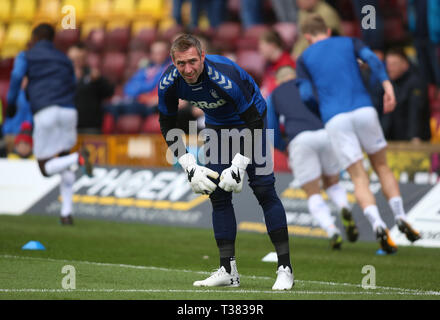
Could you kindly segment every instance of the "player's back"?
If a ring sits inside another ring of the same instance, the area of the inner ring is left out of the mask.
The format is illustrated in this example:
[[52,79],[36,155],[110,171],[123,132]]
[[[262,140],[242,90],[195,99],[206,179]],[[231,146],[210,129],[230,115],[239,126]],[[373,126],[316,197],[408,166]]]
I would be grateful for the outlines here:
[[[322,120],[326,122],[339,113],[348,112],[364,106],[371,106],[372,102],[364,85],[362,80],[354,46],[353,39],[348,37],[333,37],[319,41],[309,47],[300,58],[298,62],[298,68],[306,70],[309,78],[311,79],[317,91],[319,99],[319,104]],[[303,72],[299,72],[299,77],[304,77]]]
[[32,109],[34,113],[45,107],[52,105],[57,105],[69,107],[74,107],[75,85],[75,77],[72,63],[65,54],[55,48],[50,41],[43,40],[36,43],[31,49],[26,52],[27,70],[27,75],[29,80],[27,88],[27,92]]

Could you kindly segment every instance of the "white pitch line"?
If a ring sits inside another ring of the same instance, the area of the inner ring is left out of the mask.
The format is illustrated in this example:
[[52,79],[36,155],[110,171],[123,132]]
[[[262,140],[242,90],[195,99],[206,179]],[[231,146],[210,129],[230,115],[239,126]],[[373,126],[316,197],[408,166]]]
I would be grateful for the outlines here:
[[[110,267],[116,267],[132,269],[149,270],[155,270],[169,272],[178,272],[200,274],[206,275],[212,273],[204,271],[198,271],[182,269],[175,269],[151,266],[142,266],[122,264],[117,264],[96,262],[72,260],[59,259],[36,257],[31,257],[7,255],[0,255],[0,258],[13,259],[38,260],[43,261],[60,262],[74,264],[83,264]],[[400,288],[383,286],[376,286],[376,289],[404,292],[405,294],[422,295],[440,295],[440,291],[429,291],[417,289]],[[295,279],[295,283],[303,283],[318,284],[332,286],[344,286],[349,287],[362,288],[362,286],[357,284],[332,282],[309,280],[301,280]],[[242,275],[240,277],[244,278],[264,280],[273,280],[271,277]]]
[[301,290],[281,291],[257,290],[216,290],[208,289],[204,290],[172,289],[72,289],[68,290],[64,289],[35,289],[29,288],[27,289],[0,289],[0,293],[204,293],[202,294],[211,293],[224,293],[251,294],[255,293],[262,294],[309,295],[392,295],[396,294],[401,295],[428,296],[435,296],[439,293],[431,292],[416,292],[412,293],[404,292],[388,292],[366,291],[317,291]]

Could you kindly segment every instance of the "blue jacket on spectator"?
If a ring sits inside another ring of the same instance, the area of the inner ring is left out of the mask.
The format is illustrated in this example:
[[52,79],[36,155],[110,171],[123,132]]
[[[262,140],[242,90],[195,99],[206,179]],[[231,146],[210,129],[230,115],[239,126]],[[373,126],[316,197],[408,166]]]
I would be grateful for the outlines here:
[[171,63],[171,60],[169,57],[164,63],[160,65],[154,64],[150,64],[146,67],[142,68],[133,75],[124,86],[124,94],[129,97],[136,99],[139,95],[144,93],[148,93],[156,89],[159,83],[161,76],[167,68]]

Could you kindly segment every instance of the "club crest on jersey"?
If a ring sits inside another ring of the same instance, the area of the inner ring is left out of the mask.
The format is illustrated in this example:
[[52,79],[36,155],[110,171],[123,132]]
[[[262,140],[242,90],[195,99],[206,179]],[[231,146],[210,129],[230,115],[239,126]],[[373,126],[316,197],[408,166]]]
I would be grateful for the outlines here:
[[213,89],[211,89],[210,92],[211,96],[216,99],[219,99],[220,98],[217,92]]

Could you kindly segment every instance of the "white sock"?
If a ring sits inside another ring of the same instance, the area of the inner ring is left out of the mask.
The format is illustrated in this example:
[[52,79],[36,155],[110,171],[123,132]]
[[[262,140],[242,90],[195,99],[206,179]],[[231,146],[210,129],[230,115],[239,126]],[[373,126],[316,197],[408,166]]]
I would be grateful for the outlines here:
[[74,164],[78,163],[78,153],[74,153],[69,155],[54,158],[46,162],[45,167],[46,172],[49,176],[60,173],[64,171]]
[[308,207],[310,212],[313,217],[317,220],[320,227],[326,231],[329,237],[331,237],[336,233],[340,233],[338,229],[334,223],[334,219],[331,215],[330,209],[323,199],[320,194],[315,194],[308,198]]
[[60,192],[60,194],[62,199],[61,210],[61,217],[65,217],[71,214],[72,214],[73,198],[73,185],[75,181],[75,173],[69,170],[66,170],[61,173]]
[[326,192],[331,201],[336,205],[339,210],[342,210],[343,208],[350,209],[350,205],[348,201],[347,194],[346,190],[338,183],[336,183],[328,188],[327,190],[326,188]]
[[376,205],[370,205],[364,209],[364,214],[369,221],[372,226],[374,231],[376,231],[378,227],[388,228],[386,226],[386,225],[380,216],[378,209]]
[[406,220],[406,214],[403,206],[403,202],[401,197],[400,196],[396,197],[390,198],[388,202],[394,215],[395,219],[396,220],[401,219]]

